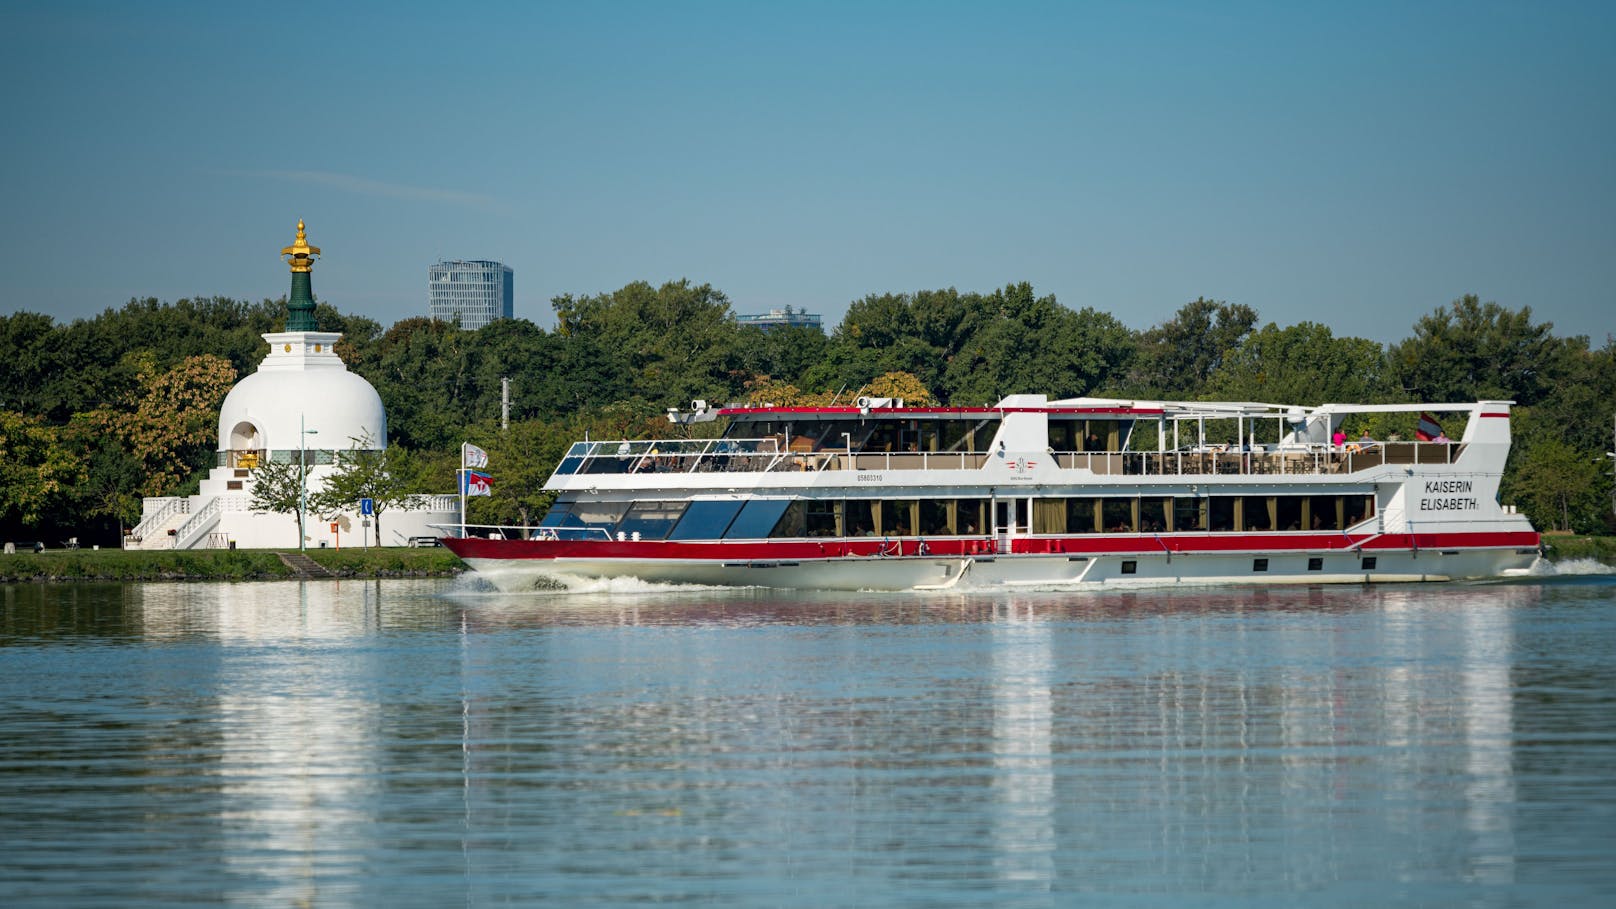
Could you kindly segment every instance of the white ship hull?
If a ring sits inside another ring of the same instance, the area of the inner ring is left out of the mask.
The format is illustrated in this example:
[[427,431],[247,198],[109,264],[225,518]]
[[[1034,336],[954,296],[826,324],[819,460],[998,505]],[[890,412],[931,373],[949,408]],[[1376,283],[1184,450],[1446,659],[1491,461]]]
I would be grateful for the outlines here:
[[[1372,569],[1365,569],[1362,555],[1354,553],[1262,555],[1244,554],[1173,554],[1089,557],[1037,554],[949,557],[859,557],[801,561],[760,560],[725,563],[702,559],[465,559],[478,574],[500,590],[509,592],[565,588],[601,579],[632,578],[646,583],[826,590],[921,590],[1026,587],[1064,588],[1154,586],[1163,585],[1401,583],[1501,577],[1528,569],[1539,556],[1534,549],[1376,552]],[[1266,570],[1254,571],[1256,561],[1266,558]],[[1312,559],[1321,560],[1320,568],[1308,570]]]

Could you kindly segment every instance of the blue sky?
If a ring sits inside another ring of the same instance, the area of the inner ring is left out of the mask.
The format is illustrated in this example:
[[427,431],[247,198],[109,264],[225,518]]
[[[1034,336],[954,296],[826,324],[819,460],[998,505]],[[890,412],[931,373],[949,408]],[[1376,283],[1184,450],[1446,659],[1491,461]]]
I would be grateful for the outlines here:
[[514,267],[517,315],[551,325],[551,296],[609,291],[636,279],[712,282],[743,312],[790,304],[839,320],[849,301],[870,293],[944,287],[985,291],[1022,279],[1072,307],[1094,306],[1142,329],[1199,295],[1247,304],[1281,325],[1308,320],[1381,341],[1405,338],[1417,317],[1471,292],[1602,342],[1616,321],[1616,3],[600,3],[248,5],[6,2],[0,20],[9,43],[0,70],[12,90],[2,165],[7,211],[0,225],[12,272],[0,308],[82,318],[137,296],[279,297],[289,282],[277,255],[301,216],[325,255],[313,278],[318,297],[384,323],[425,312],[426,267],[439,258],[494,258]]

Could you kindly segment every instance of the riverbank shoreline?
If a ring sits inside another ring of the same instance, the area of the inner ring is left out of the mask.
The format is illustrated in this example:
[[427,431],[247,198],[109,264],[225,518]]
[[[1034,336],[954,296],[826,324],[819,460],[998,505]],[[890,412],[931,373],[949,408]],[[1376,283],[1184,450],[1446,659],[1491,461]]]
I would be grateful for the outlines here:
[[[308,576],[280,559],[280,553],[293,554],[298,550],[198,550],[140,551],[79,549],[0,555],[0,583],[111,582],[140,581],[242,581],[299,579]],[[467,569],[461,561],[444,548],[360,548],[344,549],[318,549],[302,552],[336,579],[361,579],[415,577],[454,577]]]
[[1606,565],[1616,565],[1616,536],[1588,536],[1565,534],[1544,534],[1542,538],[1544,549],[1551,562],[1567,561],[1574,559],[1592,559]]

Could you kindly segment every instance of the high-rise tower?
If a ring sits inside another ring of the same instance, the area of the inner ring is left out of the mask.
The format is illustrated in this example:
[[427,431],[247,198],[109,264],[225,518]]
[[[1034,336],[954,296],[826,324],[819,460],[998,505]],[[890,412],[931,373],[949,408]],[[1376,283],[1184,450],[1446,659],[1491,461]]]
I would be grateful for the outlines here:
[[513,270],[501,263],[485,260],[451,260],[439,262],[429,268],[429,304],[431,318],[454,323],[467,330],[475,330],[497,319],[513,318]]

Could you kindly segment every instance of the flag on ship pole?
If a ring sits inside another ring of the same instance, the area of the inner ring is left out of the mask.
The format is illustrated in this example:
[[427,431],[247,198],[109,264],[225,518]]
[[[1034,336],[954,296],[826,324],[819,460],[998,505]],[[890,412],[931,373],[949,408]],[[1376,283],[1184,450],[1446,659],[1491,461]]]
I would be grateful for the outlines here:
[[[468,490],[474,473],[472,469],[485,467],[488,462],[488,456],[486,451],[468,442],[462,442],[462,460],[457,475],[460,497],[460,537],[466,537],[466,519]],[[468,493],[472,495],[491,495],[491,477],[485,474],[474,474],[482,479],[478,487],[479,491]]]
[[465,497],[487,496],[491,495],[492,478],[490,474],[475,470],[464,470],[462,492]]

